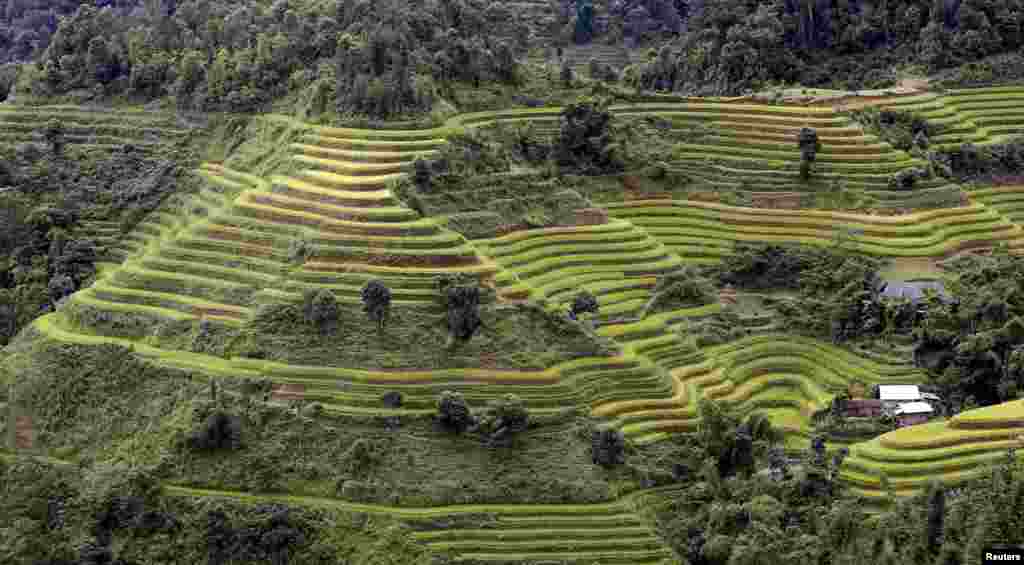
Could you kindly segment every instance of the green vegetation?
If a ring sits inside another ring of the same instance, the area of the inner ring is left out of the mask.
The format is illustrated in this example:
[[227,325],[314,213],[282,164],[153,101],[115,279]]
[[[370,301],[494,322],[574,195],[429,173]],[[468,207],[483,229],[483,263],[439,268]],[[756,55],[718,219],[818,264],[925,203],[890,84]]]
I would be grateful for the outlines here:
[[[1021,252],[1022,86],[992,83],[998,65],[1019,63],[1021,11],[1011,4],[770,5],[588,2],[487,4],[475,0],[279,2],[234,6],[198,1],[43,8],[9,0],[0,15],[0,79],[0,150],[0,516],[0,562],[18,565],[279,564],[765,565],[917,562],[971,565],[984,544],[1023,542],[1021,462],[1024,376]],[[918,384],[936,411],[924,424],[865,399],[886,384]],[[920,281],[940,282],[940,289],[917,292]]]

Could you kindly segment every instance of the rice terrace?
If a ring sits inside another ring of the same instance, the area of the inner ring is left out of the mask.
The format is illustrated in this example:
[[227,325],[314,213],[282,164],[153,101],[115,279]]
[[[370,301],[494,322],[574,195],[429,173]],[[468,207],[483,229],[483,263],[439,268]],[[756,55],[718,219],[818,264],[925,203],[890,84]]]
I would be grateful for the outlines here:
[[681,0],[314,0],[55,3],[3,0],[0,12],[0,503],[0,565],[513,565],[852,565],[866,562],[977,565],[1024,556],[1024,15],[1016,2],[688,2]]

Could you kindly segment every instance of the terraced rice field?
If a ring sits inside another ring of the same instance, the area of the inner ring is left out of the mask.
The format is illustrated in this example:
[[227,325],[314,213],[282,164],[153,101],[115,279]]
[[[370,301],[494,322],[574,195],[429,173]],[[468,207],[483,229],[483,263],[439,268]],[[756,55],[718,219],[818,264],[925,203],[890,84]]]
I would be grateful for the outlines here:
[[[381,278],[400,304],[436,302],[436,276],[465,272],[496,288],[503,299],[544,298],[564,308],[580,288],[593,292],[601,303],[601,322],[643,313],[657,277],[686,263],[714,263],[731,253],[736,241],[832,244],[838,227],[849,232],[853,249],[882,257],[938,257],[966,248],[1004,243],[1018,251],[1024,244],[1012,189],[974,191],[971,205],[891,217],[812,211],[754,209],[688,201],[651,200],[608,204],[609,224],[528,230],[474,243],[405,207],[389,189],[390,182],[407,174],[415,158],[433,156],[451,133],[504,120],[557,124],[559,108],[465,114],[434,130],[375,131],[314,127],[289,146],[294,172],[263,178],[210,162],[200,169],[207,186],[184,204],[182,214],[154,213],[124,238],[112,222],[88,222],[78,233],[96,239],[113,265],[93,286],[74,295],[73,301],[97,312],[134,314],[186,322],[204,319],[239,327],[264,301],[295,300],[307,289],[330,289],[342,302],[356,303],[365,281]],[[585,405],[639,443],[657,441],[672,433],[692,431],[698,423],[697,401],[709,397],[746,411],[763,411],[792,438],[805,438],[811,417],[851,382],[921,382],[914,368],[877,352],[869,358],[816,341],[778,334],[756,316],[746,321],[761,334],[698,352],[688,352],[676,330],[685,320],[717,311],[713,305],[651,315],[636,322],[603,324],[598,333],[624,344],[622,356],[578,359],[539,371],[486,370],[380,371],[294,366],[242,358],[229,359],[151,347],[140,334],[115,329],[95,330],[57,313],[36,320],[36,329],[57,340],[88,344],[119,343],[162,364],[195,369],[210,378],[260,377],[305,387],[303,397],[341,414],[431,413],[437,393],[448,388],[463,392],[473,404],[513,391],[538,413]],[[799,156],[795,141],[800,126],[816,126],[823,145],[817,173],[826,180],[840,176],[896,206],[907,203],[906,195],[886,193],[889,174],[922,163],[868,135],[835,110],[709,101],[612,107],[617,115],[660,115],[678,128],[714,124],[713,133],[683,146],[679,165],[713,186],[771,190],[794,190]],[[367,510],[368,506],[331,501],[361,510],[402,513],[409,519],[477,511],[496,515],[487,528],[417,531],[416,538],[436,550],[450,551],[467,560],[550,559],[584,563],[661,563],[672,555],[628,505]],[[842,475],[864,496],[878,496],[877,470],[888,468],[899,493],[911,492],[927,474],[954,478],[997,456],[1020,426],[1016,412],[976,421],[970,417],[921,429],[935,432],[935,441],[905,429],[856,447]],[[899,103],[957,105],[953,114],[971,111],[974,94],[952,94],[954,102],[908,97]],[[36,125],[44,113],[0,107],[0,122]],[[381,394],[401,390],[406,404],[400,411],[379,408]],[[929,180],[919,193],[960,195],[959,187]],[[71,123],[105,123],[91,113],[60,109]],[[121,120],[147,135],[141,113]],[[297,261],[290,252],[301,240],[309,253]],[[209,496],[249,496],[209,492]]]
[[671,369],[675,393],[669,398],[640,398],[604,404],[593,410],[594,415],[611,418],[626,436],[641,444],[663,438],[666,433],[694,431],[699,423],[697,406],[700,398],[709,398],[735,407],[746,413],[762,410],[788,435],[807,436],[813,413],[827,408],[832,397],[856,381],[868,384],[918,382],[924,377],[911,366],[904,364],[883,364],[860,357],[842,349],[810,339],[790,335],[767,334],[751,336],[725,345],[704,349],[703,356]]
[[968,195],[972,202],[978,202],[996,211],[1011,222],[1018,224],[1024,223],[1024,185],[1004,185],[1002,186],[989,187],[971,190]]
[[544,298],[566,306],[582,288],[597,296],[600,307],[598,320],[634,316],[648,303],[658,275],[675,270],[682,264],[679,258],[644,232],[628,222],[614,221],[603,225],[546,228],[516,232],[499,238],[474,242],[481,251],[517,277],[520,288],[526,287],[533,298]]
[[[412,537],[432,550],[452,554],[456,561],[491,562],[539,561],[590,565],[595,564],[665,565],[677,562],[673,552],[655,533],[650,523],[638,512],[647,499],[666,488],[639,491],[609,503],[550,505],[466,505],[426,508],[407,508],[298,496],[259,494],[208,490],[166,485],[163,492],[172,496],[227,498],[251,502],[292,504],[302,506],[331,508],[374,515],[385,515],[404,521],[414,529]],[[431,523],[447,517],[456,517],[461,515],[480,515],[488,518],[477,521],[473,528],[455,526],[441,529]]]
[[446,273],[467,273],[482,279],[493,278],[500,270],[493,263],[483,260],[462,236],[441,227],[434,220],[422,218],[414,211],[400,204],[387,187],[389,182],[405,175],[417,157],[433,155],[444,141],[429,130],[421,132],[386,132],[394,135],[373,136],[373,132],[363,132],[363,137],[354,136],[351,129],[318,128],[291,147],[294,161],[303,168],[293,175],[271,177],[272,188],[269,194],[252,195],[239,201],[247,215],[275,223],[305,227],[311,255],[277,294],[297,294],[308,288],[328,288],[342,300],[357,301],[360,288],[371,278],[381,279],[390,287],[396,300],[418,302],[435,301],[434,276]]
[[[433,413],[438,393],[444,390],[455,390],[463,393],[469,401],[481,404],[498,394],[515,393],[536,413],[553,413],[571,406],[588,408],[637,396],[671,396],[672,384],[661,369],[645,357],[631,354],[615,357],[582,357],[539,371],[496,369],[468,369],[380,371],[293,365],[236,357],[228,359],[203,354],[157,348],[126,338],[84,333],[68,324],[56,314],[37,319],[36,328],[50,338],[66,342],[93,345],[111,343],[134,348],[137,354],[150,358],[160,365],[196,370],[217,378],[238,379],[246,377],[268,379],[277,384],[302,385],[302,399],[321,403],[326,411],[348,414],[380,415]],[[380,409],[382,394],[397,390],[403,393],[403,409],[395,410]]]
[[713,263],[730,254],[736,242],[788,242],[815,245],[832,245],[839,229],[850,233],[850,247],[868,254],[885,257],[921,257],[951,254],[959,249],[1007,244],[1011,250],[1020,251],[1024,245],[1024,233],[1019,225],[1007,221],[998,211],[977,203],[969,206],[929,211],[899,216],[878,216],[809,210],[778,210],[734,207],[719,204],[688,201],[651,200],[606,204],[610,216],[626,220],[643,229],[689,263]]
[[878,498],[886,496],[880,484],[883,473],[887,478],[893,495],[906,496],[919,493],[930,479],[938,479],[950,485],[987,474],[989,465],[1005,461],[1007,449],[1024,447],[1024,401],[1018,400],[958,414],[951,419],[903,428],[852,447],[850,456],[844,461],[841,477],[855,493],[867,497]]
[[913,193],[891,190],[888,183],[890,175],[909,167],[924,167],[924,163],[867,133],[845,115],[832,108],[777,106],[765,104],[713,102],[708,101],[670,105],[642,105],[638,108],[619,109],[616,115],[636,115],[653,112],[670,121],[674,129],[706,128],[703,133],[693,133],[691,142],[679,146],[679,157],[675,165],[691,177],[711,187],[760,191],[807,191],[807,183],[799,179],[800,152],[796,140],[801,127],[815,127],[821,144],[815,164],[815,190],[821,190],[832,180],[841,179],[847,187],[863,189],[880,200],[880,206],[895,208],[909,207],[922,198],[936,205],[954,205],[959,198],[957,187],[939,178],[923,180]]
[[0,144],[14,144],[28,142],[43,142],[42,132],[50,120],[57,120],[64,128],[64,142],[70,146],[85,146],[108,149],[119,148],[126,144],[145,150],[159,143],[177,140],[189,134],[189,125],[181,123],[174,114],[150,111],[139,108],[121,108],[111,109],[64,105],[48,106],[18,106],[10,104],[0,104]]
[[941,149],[954,149],[963,143],[985,145],[1003,142],[1010,137],[1024,133],[1024,86],[1000,86],[996,87],[948,90],[943,93],[926,93],[904,98],[880,102],[879,106],[915,114],[943,128],[942,133],[929,141]]
[[174,320],[206,319],[236,325],[250,317],[255,295],[263,288],[274,284],[286,269],[287,234],[259,230],[258,224],[245,229],[231,222],[231,201],[237,192],[266,190],[259,178],[213,164],[206,164],[200,172],[210,182],[194,199],[186,215],[152,214],[114,249],[124,255],[124,263],[87,289],[74,295],[73,300],[101,310],[128,312],[132,310]]

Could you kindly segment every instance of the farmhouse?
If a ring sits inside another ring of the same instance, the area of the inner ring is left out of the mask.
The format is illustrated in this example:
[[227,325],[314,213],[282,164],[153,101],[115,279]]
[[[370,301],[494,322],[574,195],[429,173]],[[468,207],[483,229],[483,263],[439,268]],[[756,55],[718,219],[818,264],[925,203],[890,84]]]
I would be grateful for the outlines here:
[[925,422],[934,415],[935,410],[930,402],[936,402],[940,399],[937,395],[929,393],[922,393],[917,385],[882,385],[878,387],[879,395],[879,401],[882,411],[893,415],[900,427]]
[[926,402],[907,402],[899,405],[894,411],[898,427],[918,424],[926,422],[933,414],[934,410],[930,404]]
[[888,281],[882,293],[882,297],[893,298],[908,298],[912,303],[916,304],[924,298],[925,290],[929,289],[936,292],[940,297],[945,298],[948,296],[942,283],[937,281]]
[[879,398],[884,405],[893,407],[904,402],[920,401],[922,398],[918,385],[881,385],[878,387],[879,393]]

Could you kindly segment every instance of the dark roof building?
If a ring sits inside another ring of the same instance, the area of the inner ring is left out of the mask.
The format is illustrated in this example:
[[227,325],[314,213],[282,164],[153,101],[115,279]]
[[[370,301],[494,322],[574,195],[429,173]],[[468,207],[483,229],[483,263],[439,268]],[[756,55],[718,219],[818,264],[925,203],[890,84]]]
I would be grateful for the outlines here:
[[882,293],[882,297],[898,298],[902,297],[909,298],[911,302],[916,303],[924,297],[924,289],[930,289],[935,290],[940,297],[948,297],[943,284],[941,281],[887,281],[886,286]]

